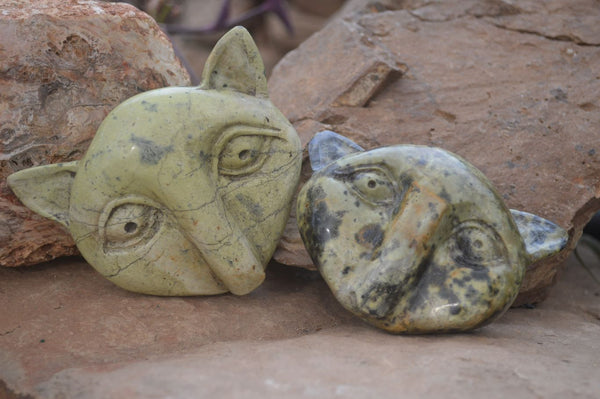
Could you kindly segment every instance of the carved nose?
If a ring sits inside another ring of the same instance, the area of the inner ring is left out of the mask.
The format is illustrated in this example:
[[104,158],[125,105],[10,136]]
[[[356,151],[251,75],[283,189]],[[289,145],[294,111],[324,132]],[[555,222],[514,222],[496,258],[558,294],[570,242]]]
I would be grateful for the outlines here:
[[371,264],[361,266],[366,272],[363,278],[364,283],[360,285],[355,292],[356,302],[362,310],[376,317],[383,317],[390,312],[401,296],[406,295],[417,282],[420,268],[427,266],[425,261],[431,252],[431,240],[439,226],[449,205],[445,201],[425,188],[414,183],[405,195],[399,212],[389,225],[379,249],[377,258],[365,261]]
[[249,293],[260,285],[265,277],[263,265],[253,250],[251,245],[235,221],[230,217],[218,195],[206,202],[200,201],[189,201],[185,194],[181,194],[172,199],[174,213],[181,228],[188,238],[201,252],[204,259],[214,273],[233,294],[242,295]]

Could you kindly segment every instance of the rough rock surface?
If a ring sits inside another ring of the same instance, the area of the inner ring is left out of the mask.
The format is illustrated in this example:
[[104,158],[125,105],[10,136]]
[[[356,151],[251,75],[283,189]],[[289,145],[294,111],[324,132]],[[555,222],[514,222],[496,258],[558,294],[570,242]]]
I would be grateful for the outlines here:
[[[250,32],[259,48],[265,67],[265,71],[268,76],[275,65],[286,53],[296,48],[302,42],[325,25],[331,15],[341,7],[345,0],[329,0],[325,2],[321,0],[286,0],[285,3],[288,17],[292,22],[294,32],[291,36],[280,19],[275,13],[266,13],[243,24]],[[209,26],[215,22],[223,4],[222,0],[184,0],[178,1],[171,18],[166,23],[192,28],[196,28]],[[173,34],[170,38],[178,48],[198,82],[207,57],[216,42],[224,32],[219,32],[201,35]],[[259,4],[252,0],[237,0],[230,2],[230,21],[237,19]],[[160,6],[162,2],[151,2],[138,0],[137,4],[149,6]],[[154,10],[149,9],[152,15]]]
[[[511,309],[495,323],[469,334],[414,336],[394,336],[369,326],[343,310],[315,272],[273,265],[268,269],[265,283],[246,297],[226,295],[211,297],[167,298],[138,295],[119,289],[80,260],[64,259],[34,268],[0,268],[0,398],[145,398],[345,398],[442,397],[468,399],[480,398],[483,391],[488,398],[595,398],[600,390],[600,318],[599,287],[572,258],[568,268],[546,302],[533,309]],[[599,272],[597,258],[583,257]]]
[[48,0],[31,2],[10,0],[3,2],[0,16],[0,150],[0,266],[12,266],[32,264],[77,252],[72,239],[58,224],[34,214],[20,204],[6,185],[6,177],[13,172],[33,166],[79,159],[83,154],[100,123],[111,109],[124,100],[138,93],[159,87],[190,84],[188,75],[174,55],[171,44],[149,16],[126,4],[79,1]]
[[[270,91],[273,102],[292,120],[305,144],[319,129],[328,128],[351,138],[366,149],[392,144],[408,143],[438,146],[461,155],[489,177],[510,208],[531,212],[555,222],[570,232],[568,247],[556,256],[529,267],[517,304],[538,301],[545,297],[568,253],[573,249],[585,224],[600,207],[600,34],[598,3],[592,0],[565,1],[561,0],[508,2],[503,0],[430,2],[417,0],[372,2],[365,0],[355,0],[348,3],[335,19],[283,59],[274,70],[270,79]],[[292,216],[275,258],[283,264],[312,267],[312,262],[304,250]],[[306,180],[310,169],[304,168]]]

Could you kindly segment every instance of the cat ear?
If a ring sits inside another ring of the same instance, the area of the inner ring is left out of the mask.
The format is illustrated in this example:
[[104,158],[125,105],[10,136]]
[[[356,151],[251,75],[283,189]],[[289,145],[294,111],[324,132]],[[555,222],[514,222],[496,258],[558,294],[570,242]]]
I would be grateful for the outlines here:
[[308,145],[308,150],[310,162],[313,171],[317,171],[341,157],[352,153],[363,152],[364,149],[349,139],[334,132],[327,130],[318,133],[312,138]]
[[8,185],[23,204],[35,212],[45,217],[58,222],[67,227],[69,226],[69,207],[72,183],[77,170],[77,161],[72,162],[35,167],[17,172],[8,176],[7,181]]
[[267,83],[262,59],[252,38],[245,28],[239,26],[230,30],[218,41],[206,62],[202,76],[201,89],[225,90],[234,90],[246,94],[264,98],[268,97]]
[[525,243],[526,249],[532,262],[554,254],[560,251],[566,246],[568,239],[568,233],[564,229],[553,223],[539,216],[529,213],[510,209],[510,211],[522,237]]

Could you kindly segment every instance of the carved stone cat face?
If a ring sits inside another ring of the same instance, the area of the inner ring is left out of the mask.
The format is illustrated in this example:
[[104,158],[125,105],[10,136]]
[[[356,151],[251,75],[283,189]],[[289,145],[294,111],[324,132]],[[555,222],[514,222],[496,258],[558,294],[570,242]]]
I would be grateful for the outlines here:
[[[322,132],[308,145],[311,162],[318,169],[299,193],[297,206],[298,224],[307,249],[334,294],[343,306],[376,326],[392,332],[433,332],[467,330],[478,327],[499,315],[511,304],[519,290],[526,266],[535,259],[560,250],[566,243],[566,233],[557,226],[536,216],[515,211],[515,219],[484,175],[464,160],[442,149],[408,145],[385,147],[365,152],[349,140],[330,132]],[[514,219],[530,232],[526,244]]]
[[236,294],[245,294],[257,287],[264,279],[264,269],[274,250],[288,218],[291,199],[297,184],[301,162],[301,146],[293,127],[268,99],[263,65],[255,45],[245,29],[236,27],[220,40],[207,62],[201,86],[196,88],[165,88],[144,93],[127,100],[112,111],[103,122],[83,159],[73,163],[44,166],[22,171],[10,176],[9,183],[14,192],[30,208],[65,225],[71,232],[82,254],[102,275],[123,288],[138,292],[161,295],[217,294],[229,291]]

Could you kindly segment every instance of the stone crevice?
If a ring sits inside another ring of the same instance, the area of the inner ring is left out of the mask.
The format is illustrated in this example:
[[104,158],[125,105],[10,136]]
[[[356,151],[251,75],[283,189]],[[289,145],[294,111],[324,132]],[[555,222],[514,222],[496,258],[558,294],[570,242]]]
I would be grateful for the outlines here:
[[518,33],[534,35],[552,41],[571,42],[577,45],[583,46],[596,47],[600,47],[600,43],[589,43],[584,41],[580,38],[576,36],[572,35],[563,34],[559,35],[546,35],[540,32],[534,30],[518,28],[512,28],[502,24],[492,21],[488,21],[494,26],[501,29]]
[[19,324],[18,326],[17,326],[13,328],[0,333],[0,337],[2,336],[6,336],[13,333],[21,327]]

